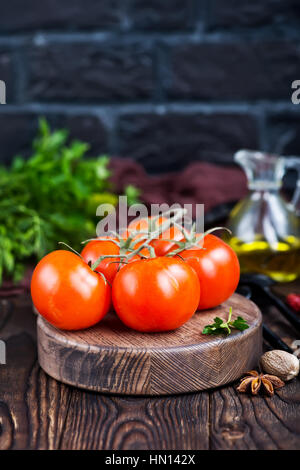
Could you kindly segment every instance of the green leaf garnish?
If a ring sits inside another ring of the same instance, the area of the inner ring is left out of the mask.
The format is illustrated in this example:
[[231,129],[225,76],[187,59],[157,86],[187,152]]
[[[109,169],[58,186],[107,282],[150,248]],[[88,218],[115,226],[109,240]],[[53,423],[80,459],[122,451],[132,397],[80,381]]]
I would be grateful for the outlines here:
[[227,321],[224,320],[218,317],[214,317],[214,323],[210,325],[206,325],[203,329],[202,334],[209,335],[215,335],[224,334],[228,335],[231,333],[231,329],[236,329],[242,331],[250,327],[249,326],[246,321],[243,317],[239,316],[233,321],[231,321],[232,313],[232,307],[229,308],[229,313]]
[[[114,193],[110,179],[111,171],[108,166],[109,160],[108,156],[86,157],[89,145],[79,141],[70,141],[66,130],[57,130],[52,132],[46,120],[41,118],[39,125],[39,133],[33,144],[32,152],[28,159],[17,155],[9,168],[0,164],[0,287],[3,278],[12,278],[16,281],[21,279],[27,264],[33,264],[48,252],[58,248],[57,241],[66,241],[73,247],[80,246],[80,242],[93,236],[99,219],[95,214],[99,204],[108,203],[116,207],[118,200],[118,195]],[[138,202],[139,190],[130,185],[125,190],[129,205]]]

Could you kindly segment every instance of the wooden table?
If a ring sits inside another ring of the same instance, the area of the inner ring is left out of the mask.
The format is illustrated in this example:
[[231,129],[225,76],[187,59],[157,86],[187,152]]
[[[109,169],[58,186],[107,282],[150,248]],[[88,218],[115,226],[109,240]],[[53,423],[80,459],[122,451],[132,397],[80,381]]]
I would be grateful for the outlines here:
[[[296,379],[277,392],[272,398],[248,396],[236,393],[235,384],[215,390],[190,394],[157,398],[140,398],[102,395],[73,388],[60,383],[49,377],[41,370],[37,361],[35,326],[36,319],[33,313],[29,295],[0,300],[0,338],[6,342],[7,352],[7,365],[0,365],[0,449],[150,449],[156,450],[237,449],[300,449],[300,378]],[[272,306],[264,311],[264,320],[287,341],[300,338]],[[292,288],[300,293],[300,282]],[[289,287],[280,288],[287,291]]]

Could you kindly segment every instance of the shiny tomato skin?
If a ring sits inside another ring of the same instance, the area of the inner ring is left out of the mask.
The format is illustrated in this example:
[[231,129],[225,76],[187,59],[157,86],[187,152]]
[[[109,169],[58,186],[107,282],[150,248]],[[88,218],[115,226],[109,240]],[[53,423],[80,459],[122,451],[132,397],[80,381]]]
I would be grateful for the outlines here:
[[128,265],[118,272],[113,283],[112,294],[113,303],[116,313],[124,324],[133,329],[143,332],[159,332],[172,330],[178,328],[191,318],[198,306],[200,294],[200,286],[198,278],[194,270],[186,263],[178,259],[165,257],[159,257],[140,261]]
[[[88,242],[82,251],[81,254],[82,257],[87,264],[92,264],[98,260],[100,256],[107,255],[119,255],[120,251],[119,247],[111,240],[118,240],[113,238],[107,237],[107,240],[95,240]],[[102,260],[95,270],[102,273],[111,285],[112,285],[114,279],[117,272],[122,268],[129,262],[134,262],[139,260],[142,258],[138,255],[134,255],[129,261],[125,259],[117,257],[109,257]],[[148,256],[148,250],[147,252],[146,256]]]
[[172,240],[181,241],[183,237],[183,235],[180,229],[176,227],[172,226],[168,229],[168,230],[162,233],[159,238],[152,241],[151,244],[154,247],[156,256],[163,256],[167,254],[170,250],[175,242],[171,242],[167,240]]
[[37,265],[33,273],[31,284],[31,293],[33,304],[41,315],[50,323],[58,328],[66,330],[77,330],[87,328],[97,323],[104,317],[108,310],[110,305],[111,295],[110,288],[101,275],[91,270],[89,266],[76,255],[71,252],[63,250],[57,250],[45,256]]
[[203,247],[183,251],[179,254],[197,273],[201,286],[201,294],[198,309],[200,310],[212,308],[227,300],[234,292],[238,284],[240,275],[240,265],[236,254],[231,247],[219,238],[209,233],[204,239]]
[[[107,240],[93,240],[87,243],[83,249],[81,255],[84,260],[87,264],[96,262],[99,257],[105,255],[118,255],[120,250],[118,246],[113,242],[117,239],[107,237]],[[101,261],[101,262],[95,270],[95,271],[103,273],[108,281],[112,283],[115,276],[117,272],[119,265],[117,261],[121,259],[112,257],[113,258],[107,258]]]
[[[150,242],[150,245],[154,247],[155,253],[157,257],[160,257],[166,255],[174,245],[174,242],[167,241],[169,240],[179,241],[183,239],[183,234],[181,230],[175,226],[171,226],[171,227],[160,234],[158,238]],[[128,227],[127,233],[133,230],[148,230],[149,226],[149,221],[154,218],[152,217],[133,220]],[[167,221],[168,219],[164,217],[160,217],[158,220],[159,227],[162,223]]]

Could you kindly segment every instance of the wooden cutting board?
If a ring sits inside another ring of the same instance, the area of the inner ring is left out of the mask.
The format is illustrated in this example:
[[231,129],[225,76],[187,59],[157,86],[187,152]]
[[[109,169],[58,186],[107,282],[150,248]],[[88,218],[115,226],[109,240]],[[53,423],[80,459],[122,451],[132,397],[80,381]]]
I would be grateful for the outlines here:
[[[140,333],[129,329],[121,323],[115,313],[110,313],[97,325],[89,329],[72,332],[61,331],[53,327],[40,316],[37,321],[39,362],[44,371],[57,380],[82,388],[100,392],[130,395],[163,395],[196,391],[216,387],[235,380],[248,370],[256,366],[262,351],[262,320],[260,311],[254,303],[235,293],[228,301],[216,308],[196,313],[185,325],[175,331],[164,333]],[[243,332],[234,331],[229,337],[201,335],[202,327],[213,322],[215,315],[227,319],[230,305],[233,309],[233,319],[240,315],[246,319],[251,327]]]

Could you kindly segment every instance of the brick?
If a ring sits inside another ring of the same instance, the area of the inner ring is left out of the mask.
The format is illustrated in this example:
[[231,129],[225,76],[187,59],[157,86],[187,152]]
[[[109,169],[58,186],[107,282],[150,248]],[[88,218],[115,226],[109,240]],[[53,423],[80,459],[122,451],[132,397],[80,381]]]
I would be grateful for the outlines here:
[[[294,105],[295,111],[293,112],[283,112],[273,113],[268,116],[267,123],[268,151],[288,156],[293,155],[300,156],[300,105]],[[284,190],[288,198],[291,198],[296,186],[296,181],[299,176],[295,171],[288,171],[284,179]]]
[[300,155],[300,105],[294,105],[295,109],[294,113],[283,112],[270,115],[267,120],[267,126],[269,134],[269,146],[268,144],[269,151],[285,155]]
[[70,29],[101,28],[106,28],[120,26],[122,19],[122,8],[123,0],[103,0],[99,1],[91,0],[65,0],[62,2],[58,0],[45,0],[41,1],[31,0],[26,0],[26,3],[19,0],[11,0],[8,2],[1,2],[0,29],[1,32],[8,32],[33,30],[66,28]]
[[300,47],[296,41],[280,41],[255,43],[251,42],[238,41],[234,43],[185,44],[171,49],[171,72],[170,79],[166,86],[168,94],[173,98],[186,99],[248,100],[257,99],[285,99],[290,100],[290,91],[291,83],[300,76]]
[[300,5],[298,0],[252,0],[250,3],[249,0],[225,0],[211,0],[209,4],[210,16],[210,26],[214,28],[236,28],[240,27],[253,28],[257,29],[258,27],[269,26],[278,27],[293,23],[299,23],[300,15]]
[[28,96],[31,100],[50,101],[101,101],[106,102],[144,99],[151,97],[154,86],[152,54],[148,47],[137,43],[126,44],[122,43],[95,43],[61,44],[39,46],[28,52],[29,77]]
[[89,115],[73,115],[69,114],[63,115],[64,114],[56,116],[54,121],[56,128],[65,128],[69,130],[70,138],[81,140],[88,143],[90,147],[86,155],[96,156],[108,152],[108,132],[103,122],[97,117]]
[[162,30],[180,30],[189,29],[192,24],[192,10],[193,4],[192,0],[187,0],[183,2],[182,0],[131,0],[129,5],[128,14],[130,24],[133,29],[140,30],[153,30],[157,31]]
[[181,169],[193,160],[200,160],[221,163],[232,163],[233,152],[241,148],[255,148],[259,146],[256,122],[250,115],[225,113],[202,114],[167,113],[162,115],[146,113],[142,114],[129,114],[121,116],[119,123],[120,155],[133,158],[141,162],[149,172],[157,173]]
[[[1,112],[0,117],[1,141],[1,148],[0,161],[3,163],[9,163],[16,154],[28,156],[30,154],[33,140],[36,135],[38,127],[38,115],[30,112],[21,112],[9,113]],[[89,143],[92,146],[87,154],[95,156],[107,151],[107,133],[105,127],[97,117],[85,115],[76,115],[52,114],[42,113],[47,119],[52,129],[57,128],[67,128],[70,132],[70,139],[74,138],[82,140]]]

